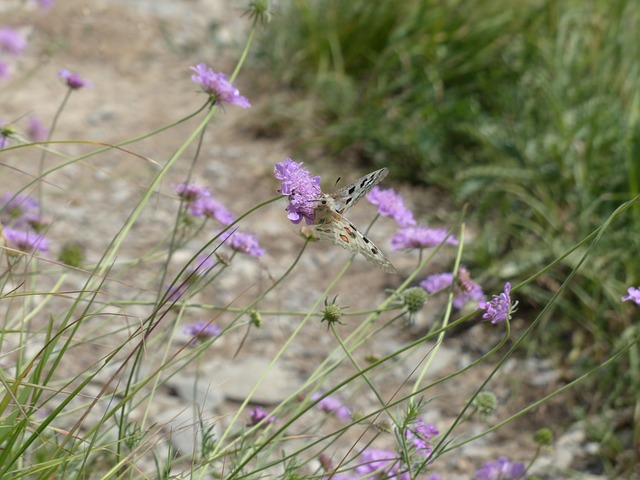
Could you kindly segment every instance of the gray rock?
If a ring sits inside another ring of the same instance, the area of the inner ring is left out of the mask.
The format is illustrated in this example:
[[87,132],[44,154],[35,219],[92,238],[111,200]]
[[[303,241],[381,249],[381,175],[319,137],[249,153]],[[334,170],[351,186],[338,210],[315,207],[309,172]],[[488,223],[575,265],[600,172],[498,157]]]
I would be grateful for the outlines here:
[[[212,382],[227,399],[240,402],[246,399],[269,365],[271,359],[267,358],[252,357],[247,359],[234,361],[218,360],[204,367],[204,374],[208,376]],[[251,398],[251,402],[266,405],[277,404],[292,394],[300,387],[301,383],[299,378],[279,364],[275,364],[271,369]]]

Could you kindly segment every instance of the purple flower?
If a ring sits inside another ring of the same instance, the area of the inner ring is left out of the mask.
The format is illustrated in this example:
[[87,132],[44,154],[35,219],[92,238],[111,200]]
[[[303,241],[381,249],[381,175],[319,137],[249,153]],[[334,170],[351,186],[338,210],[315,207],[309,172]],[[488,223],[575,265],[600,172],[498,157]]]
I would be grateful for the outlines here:
[[189,210],[192,216],[197,217],[203,216],[214,219],[224,225],[229,225],[235,220],[235,216],[219,201],[212,197],[208,196],[203,196],[196,199],[190,203]]
[[370,478],[392,480],[390,479],[405,480],[411,479],[409,472],[400,473],[402,464],[396,453],[390,451],[373,449],[365,449],[360,456],[362,463],[355,468],[355,471],[362,476],[370,475],[377,472],[380,475]]
[[8,241],[24,251],[30,251],[34,250],[46,252],[49,251],[49,246],[50,240],[43,236],[43,235],[28,231],[18,230],[11,228],[4,228],[3,231]]
[[379,215],[391,217],[397,222],[400,227],[405,227],[412,226],[416,224],[411,211],[405,207],[403,198],[391,188],[385,189],[375,186],[366,196],[367,201],[378,207]]
[[[485,301],[485,296],[481,286],[470,279],[468,270],[464,267],[460,267],[458,274],[458,281],[454,287],[454,291],[453,306],[460,310],[466,303],[473,301]],[[419,285],[429,293],[433,294],[446,288],[450,287],[454,279],[453,273],[440,273],[427,276]]]
[[321,193],[319,176],[311,177],[309,171],[301,167],[303,162],[297,163],[289,158],[285,158],[285,161],[277,163],[274,168],[274,174],[277,179],[282,180],[282,182],[278,192],[289,197],[289,204],[286,209],[289,212],[287,216],[292,223],[297,224],[304,218],[307,224],[312,224],[314,220],[314,212]]
[[427,457],[431,454],[432,450],[429,441],[434,437],[440,433],[433,423],[425,424],[422,418],[419,418],[416,422],[405,429],[405,438],[410,441],[417,451]]
[[264,424],[265,426],[269,424],[277,422],[277,417],[273,416],[269,416],[268,412],[259,406],[257,406],[250,411],[250,420],[247,426],[252,426],[257,424],[262,420],[266,419]]
[[19,31],[13,28],[7,27],[2,27],[0,30],[0,51],[15,56],[19,55],[27,46],[27,41]]
[[70,89],[75,90],[85,87],[88,88],[92,87],[91,83],[82,79],[77,73],[73,73],[66,69],[61,69],[58,73],[59,76],[65,80],[67,85]]
[[491,462],[485,462],[481,468],[475,472],[475,476],[476,480],[514,480],[524,478],[525,465],[521,463],[512,463],[506,456],[502,456],[498,460]]
[[221,331],[220,327],[209,322],[203,321],[197,321],[196,323],[189,325],[184,328],[184,333],[193,337],[194,344],[198,342],[202,343],[211,338],[219,335]]
[[[331,396],[326,397],[321,399],[316,405],[316,407],[325,412],[334,414],[337,417],[343,419],[351,419],[351,410],[347,407],[343,405],[340,401],[335,398]],[[311,399],[315,401],[322,397],[323,394],[319,392],[315,392],[312,396]]]
[[0,61],[0,78],[5,78],[9,76],[9,65],[2,61]]
[[0,215],[5,224],[17,227],[33,222],[37,215],[40,205],[38,201],[30,197],[18,194],[5,193],[0,198]]
[[186,184],[186,182],[179,184],[172,184],[172,186],[178,195],[182,199],[189,204],[193,202],[210,196],[211,194],[208,188],[203,186],[199,186],[195,184]]
[[198,276],[203,276],[207,274],[216,264],[210,255],[199,254],[196,260],[195,264],[190,265],[188,271],[193,273]]
[[242,253],[256,257],[264,256],[265,250],[259,246],[257,235],[250,233],[244,233],[236,230],[232,232],[227,231],[221,235],[221,242],[228,244],[233,250]]
[[420,284],[428,293],[432,294],[444,289],[448,287],[452,284],[454,276],[453,273],[439,273],[427,276]]
[[27,135],[30,140],[34,142],[44,141],[47,137],[48,131],[40,119],[34,116],[30,116],[28,122]]
[[458,241],[445,229],[434,229],[423,226],[404,227],[396,233],[391,239],[392,249],[394,250],[418,248],[420,249],[434,247],[442,243],[446,239],[446,244],[457,245]]
[[165,285],[166,297],[166,302],[172,304],[179,301],[186,292],[188,288],[186,284],[176,284],[172,286],[168,285]]
[[189,68],[197,73],[191,77],[194,82],[200,84],[204,92],[212,96],[216,103],[222,102],[237,105],[243,108],[248,108],[251,106],[247,98],[240,95],[239,91],[232,83],[228,81],[226,75],[222,73],[216,73],[204,63]]
[[638,305],[640,305],[640,288],[633,287],[629,287],[627,291],[627,295],[623,296],[620,301],[629,301],[629,300],[634,302]]
[[499,323],[511,318],[511,314],[514,310],[516,305],[512,306],[510,294],[511,286],[509,282],[507,282],[504,287],[504,291],[498,295],[494,295],[491,301],[483,301],[478,305],[477,309],[486,310],[482,317],[485,319],[490,319],[492,324]]

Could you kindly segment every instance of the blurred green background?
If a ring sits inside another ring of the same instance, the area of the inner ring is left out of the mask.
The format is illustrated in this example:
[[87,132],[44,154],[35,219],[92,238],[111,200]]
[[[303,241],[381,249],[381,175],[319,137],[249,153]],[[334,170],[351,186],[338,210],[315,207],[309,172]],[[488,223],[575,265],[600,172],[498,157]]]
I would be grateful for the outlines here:
[[[337,156],[371,168],[388,166],[394,178],[445,190],[459,209],[467,205],[466,220],[478,229],[478,237],[466,247],[465,260],[488,292],[501,290],[505,280],[517,284],[547,266],[602,225],[620,205],[640,193],[640,2],[629,0],[560,1],[459,0],[294,0],[280,2],[259,40],[258,63],[282,88],[264,108],[267,126],[261,134],[294,136],[294,157]],[[560,297],[547,312],[528,348],[534,354],[553,358],[575,377],[601,363],[626,339],[638,336],[636,305],[619,301],[628,286],[640,284],[639,239],[639,205],[635,204],[613,220]],[[597,399],[584,413],[630,408],[637,412],[640,383],[640,351],[632,350],[611,370],[590,380],[582,392],[598,392]],[[532,319],[558,290],[591,243],[587,243],[543,273],[516,295],[522,303],[518,315]],[[626,442],[611,434],[615,426],[593,430],[605,446],[605,456],[623,472],[634,459],[627,454],[640,443],[636,417]],[[422,222],[430,219],[416,212]],[[452,223],[460,212],[452,212]]]

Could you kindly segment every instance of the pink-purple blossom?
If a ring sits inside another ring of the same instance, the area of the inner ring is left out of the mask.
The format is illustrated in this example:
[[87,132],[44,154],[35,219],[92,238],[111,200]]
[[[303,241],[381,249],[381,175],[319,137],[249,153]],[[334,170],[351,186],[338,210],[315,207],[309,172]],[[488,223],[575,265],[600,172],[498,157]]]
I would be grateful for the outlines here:
[[214,219],[224,225],[229,225],[235,220],[235,216],[218,200],[212,197],[210,190],[206,187],[193,184],[180,183],[172,185],[179,197],[183,199],[188,205],[190,215],[194,217],[205,217]]
[[631,301],[637,304],[638,305],[640,305],[640,287],[635,287],[631,286],[633,287],[629,287],[627,291],[627,295],[623,296],[620,301]]
[[203,62],[194,67],[189,67],[196,73],[192,75],[192,81],[201,85],[203,91],[211,96],[216,103],[226,103],[239,106],[243,108],[248,108],[251,106],[247,98],[241,96],[238,89],[229,81],[224,73],[216,73]]
[[[330,413],[334,415],[338,418],[345,419],[351,419],[351,410],[334,397],[330,396],[326,396],[326,397],[319,400],[315,407],[327,413]],[[319,392],[315,392],[310,398],[315,401],[321,398],[323,394]]]
[[434,247],[444,242],[453,245],[457,245],[459,241],[445,229],[438,229],[430,228],[420,225],[401,228],[391,239],[392,249],[395,250],[416,248],[421,249]]
[[179,284],[174,284],[173,286],[169,285],[165,285],[166,297],[166,301],[169,303],[174,303],[180,300],[182,296],[187,292],[187,286],[183,284],[177,285]]
[[220,327],[209,322],[203,321],[198,321],[193,324],[187,325],[184,329],[184,333],[188,335],[193,337],[193,341],[202,343],[211,338],[219,335],[221,331]]
[[197,276],[203,276],[207,274],[216,264],[211,255],[199,254],[195,262],[191,264],[188,270],[190,272]]
[[250,418],[248,426],[252,426],[257,424],[263,420],[265,420],[264,424],[265,426],[269,424],[277,422],[278,418],[275,416],[270,416],[268,412],[261,407],[256,405],[250,412]]
[[[354,469],[360,476],[367,476],[367,478],[403,480],[410,480],[411,476],[403,466],[402,462],[397,453],[391,451],[375,449],[365,449],[360,456],[360,464]],[[370,476],[374,474],[378,474],[375,476]]]
[[16,29],[9,27],[0,27],[0,51],[9,55],[16,56],[22,53],[27,46],[27,42],[21,32]]
[[[460,267],[458,274],[458,282],[453,286],[454,296],[452,303],[455,308],[460,309],[466,304],[473,301],[478,302],[485,300],[485,295],[480,285],[471,280],[468,271],[465,267]],[[434,294],[451,286],[454,280],[454,273],[447,272],[443,273],[433,274],[426,277],[419,285],[429,293]]]
[[30,116],[28,121],[27,134],[28,138],[34,142],[38,142],[46,140],[48,132],[47,129],[39,118],[34,116]]
[[49,251],[49,246],[50,240],[42,235],[29,230],[20,230],[12,228],[3,228],[3,232],[9,243],[24,251],[32,251],[36,250],[45,252]]
[[375,186],[366,196],[367,201],[378,207],[378,211],[380,215],[393,218],[400,227],[408,227],[416,224],[412,212],[405,206],[403,198],[391,188],[385,189]]
[[64,79],[66,84],[70,89],[75,90],[82,88],[88,88],[92,87],[91,82],[85,80],[80,77],[78,73],[73,73],[66,69],[60,69],[58,75],[63,79]]
[[475,472],[475,480],[510,480],[525,479],[525,464],[512,462],[505,456],[501,456],[498,460],[491,462],[485,462],[482,467]]
[[38,201],[30,197],[19,194],[5,193],[0,198],[0,219],[4,225],[14,227],[21,227],[25,225],[30,225],[34,223],[40,224],[38,215],[40,205]]
[[208,218],[212,218],[224,225],[229,225],[235,220],[235,216],[218,200],[209,196],[198,198],[190,203],[189,208],[190,214],[195,217],[204,216]]
[[180,198],[182,198],[185,202],[190,203],[203,198],[209,197],[211,194],[207,187],[201,186],[194,184],[180,183],[182,184],[172,184],[172,186]]
[[265,249],[259,246],[257,234],[251,233],[246,233],[236,230],[233,232],[227,231],[221,235],[221,242],[222,242],[230,247],[235,251],[256,257],[262,256],[266,251]]
[[415,447],[416,451],[426,457],[430,455],[432,451],[431,445],[429,441],[440,433],[433,423],[425,424],[422,418],[418,418],[416,422],[412,424],[405,429],[405,438]]
[[315,218],[314,213],[315,209],[318,205],[317,201],[321,195],[320,182],[320,176],[311,177],[310,172],[302,167],[303,162],[298,163],[289,158],[285,158],[285,161],[277,163],[274,168],[274,176],[282,182],[278,192],[289,197],[289,205],[285,208],[289,212],[287,216],[292,223],[297,224],[304,218],[307,224],[312,224]]
[[509,282],[505,283],[503,292],[498,295],[494,295],[490,301],[481,301],[476,309],[485,310],[482,318],[491,320],[492,325],[493,324],[499,323],[511,318],[511,314],[514,310],[515,305],[512,306],[510,294],[511,286]]

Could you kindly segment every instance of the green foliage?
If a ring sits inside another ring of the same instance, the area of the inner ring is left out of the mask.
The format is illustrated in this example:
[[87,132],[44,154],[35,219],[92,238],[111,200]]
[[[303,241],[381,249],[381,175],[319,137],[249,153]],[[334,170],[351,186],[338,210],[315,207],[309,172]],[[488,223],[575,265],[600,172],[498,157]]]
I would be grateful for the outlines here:
[[[304,143],[315,142],[332,154],[348,152],[377,166],[388,166],[396,178],[445,187],[462,203],[469,203],[472,222],[481,226],[468,254],[477,267],[500,279],[526,278],[558,258],[602,224],[621,203],[640,193],[640,43],[640,10],[632,0],[582,2],[482,0],[476,2],[420,0],[406,2],[384,1],[292,0],[275,20],[263,43],[263,53],[282,82],[296,90],[310,108],[291,107]],[[538,347],[573,347],[578,356],[612,349],[616,337],[631,327],[631,318],[612,314],[627,286],[638,283],[640,271],[636,258],[640,244],[639,204],[612,223],[610,234],[601,239],[568,287],[569,291],[548,312]],[[534,307],[547,303],[576,264],[580,251],[563,258],[523,290]]]

